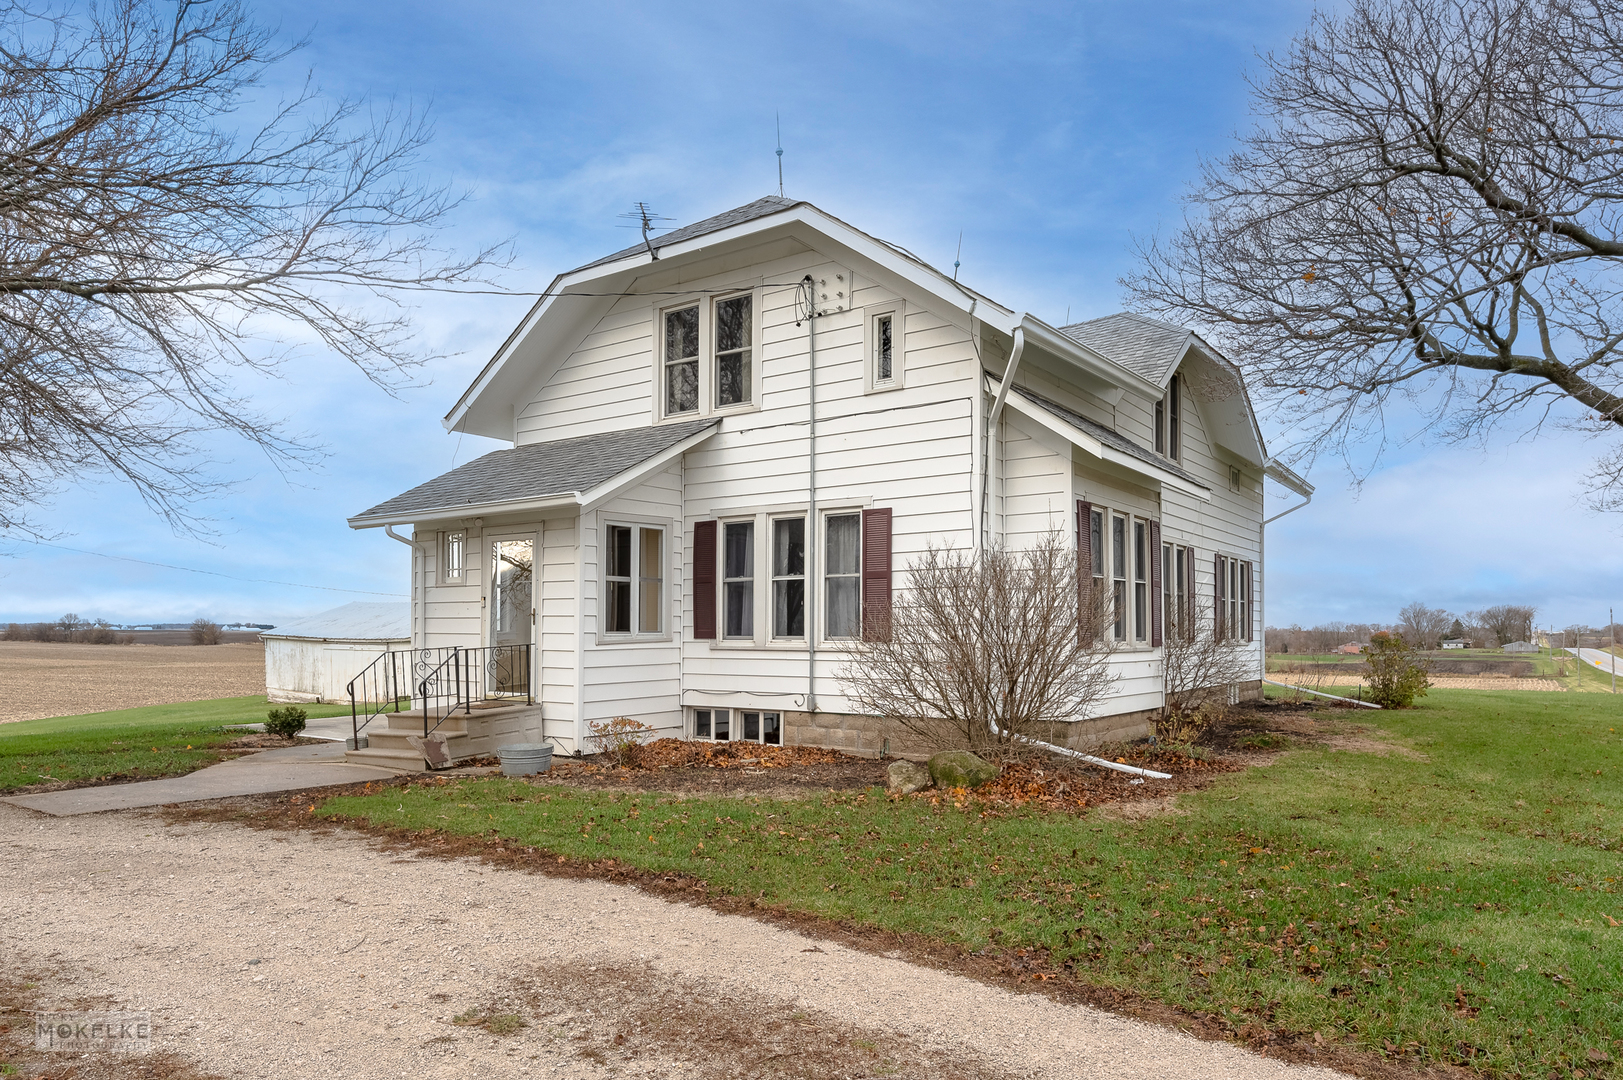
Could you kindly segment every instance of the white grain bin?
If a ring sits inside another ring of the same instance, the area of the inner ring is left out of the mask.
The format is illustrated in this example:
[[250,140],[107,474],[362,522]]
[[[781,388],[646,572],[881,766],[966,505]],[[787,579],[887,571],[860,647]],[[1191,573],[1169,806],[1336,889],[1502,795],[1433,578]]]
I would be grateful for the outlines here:
[[410,648],[410,606],[404,602],[355,602],[260,633],[265,646],[267,698],[273,702],[348,702],[347,684],[385,650],[402,651]]

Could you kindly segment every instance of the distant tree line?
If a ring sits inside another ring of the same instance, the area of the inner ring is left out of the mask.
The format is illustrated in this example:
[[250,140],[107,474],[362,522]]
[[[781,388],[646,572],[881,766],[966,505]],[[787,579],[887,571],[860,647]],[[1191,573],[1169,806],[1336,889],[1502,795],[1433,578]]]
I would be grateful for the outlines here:
[[1462,615],[1416,602],[1406,606],[1399,612],[1397,621],[1391,624],[1330,622],[1310,628],[1294,625],[1285,628],[1269,627],[1266,632],[1266,647],[1271,652],[1306,653],[1329,653],[1347,643],[1368,643],[1372,634],[1384,632],[1401,634],[1406,642],[1417,648],[1437,649],[1443,640],[1461,640],[1476,648],[1495,648],[1516,641],[1531,641],[1537,609],[1533,606],[1504,604],[1467,612]]
[[8,623],[5,635],[7,641],[62,642],[94,644],[131,644],[134,640],[134,635],[117,633],[106,620],[90,620],[69,612],[56,622]]

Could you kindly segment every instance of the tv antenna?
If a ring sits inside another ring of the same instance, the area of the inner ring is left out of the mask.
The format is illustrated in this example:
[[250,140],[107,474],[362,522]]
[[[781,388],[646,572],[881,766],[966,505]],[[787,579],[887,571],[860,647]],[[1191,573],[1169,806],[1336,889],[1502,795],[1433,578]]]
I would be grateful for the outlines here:
[[777,143],[776,154],[778,161],[779,197],[784,198],[783,161],[784,151],[781,144],[781,115],[775,112],[775,118],[777,133]]
[[667,227],[656,224],[656,222],[674,220],[657,214],[644,202],[635,202],[633,211],[617,216],[629,220],[634,224],[619,227],[640,228],[642,237],[651,259],[655,260],[659,258],[657,251],[651,244],[651,234],[658,231],[664,231]]
[[963,234],[961,229],[957,251],[955,255],[953,281],[958,281],[958,273],[960,264]]

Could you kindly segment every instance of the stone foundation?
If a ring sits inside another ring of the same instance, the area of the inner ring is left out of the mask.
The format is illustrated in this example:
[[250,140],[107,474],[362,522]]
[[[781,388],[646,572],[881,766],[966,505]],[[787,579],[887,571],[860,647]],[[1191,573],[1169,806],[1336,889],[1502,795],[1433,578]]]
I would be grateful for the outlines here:
[[[923,760],[944,747],[931,744],[892,719],[871,716],[829,713],[784,712],[784,744],[838,749],[859,756],[874,757],[886,752],[889,756]],[[1153,731],[1157,710],[1142,710],[1059,725],[1045,734],[1045,740],[1066,748],[1087,751],[1106,743],[1125,742],[1148,737]]]

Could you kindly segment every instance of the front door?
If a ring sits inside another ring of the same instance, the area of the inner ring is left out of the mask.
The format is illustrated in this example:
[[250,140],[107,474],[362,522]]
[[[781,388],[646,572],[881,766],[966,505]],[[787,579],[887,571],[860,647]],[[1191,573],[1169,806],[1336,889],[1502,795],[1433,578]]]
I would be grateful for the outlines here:
[[492,696],[530,696],[531,646],[534,639],[536,533],[490,536],[490,591],[487,601],[487,643],[491,648],[486,666],[487,693]]

